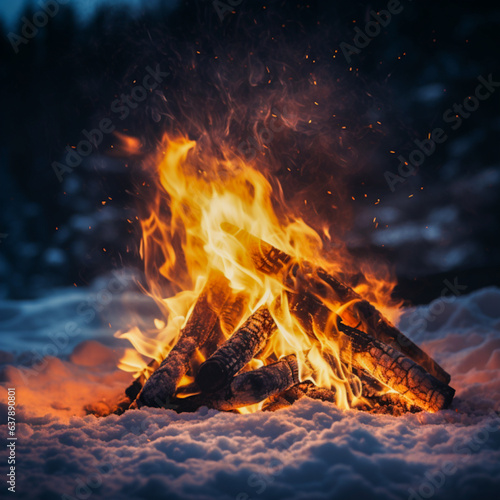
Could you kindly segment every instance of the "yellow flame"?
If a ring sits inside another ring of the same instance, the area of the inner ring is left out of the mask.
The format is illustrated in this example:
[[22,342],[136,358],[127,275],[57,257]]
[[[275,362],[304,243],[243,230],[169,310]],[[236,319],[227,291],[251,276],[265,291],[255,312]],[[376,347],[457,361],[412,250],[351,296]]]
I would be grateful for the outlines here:
[[[213,268],[223,272],[235,292],[244,291],[250,296],[249,311],[254,311],[264,303],[268,306],[278,326],[278,333],[273,336],[258,360],[251,361],[251,368],[256,368],[288,354],[297,354],[300,380],[310,379],[319,386],[336,389],[338,406],[349,407],[349,370],[339,360],[339,346],[330,332],[315,332],[316,339],[307,334],[290,312],[283,284],[275,277],[267,276],[257,270],[247,249],[239,239],[220,228],[223,223],[230,223],[273,245],[298,260],[305,260],[334,272],[342,269],[342,262],[325,261],[322,257],[322,240],[318,233],[300,218],[294,218],[286,207],[279,184],[274,192],[270,182],[262,173],[235,156],[220,158],[198,148],[196,142],[183,137],[172,138],[166,137],[156,164],[160,195],[152,203],[151,215],[142,222],[143,234],[140,253],[144,260],[150,295],[156,300],[166,317],[154,320],[157,328],[145,333],[136,328],[116,336],[128,339],[139,354],[161,360],[176,342],[180,331],[203,286],[209,271]],[[368,294],[375,304],[384,303],[391,289],[387,282],[370,277],[370,283],[380,283],[374,288],[365,283],[355,289],[364,296]],[[145,366],[145,362],[139,363],[137,355],[128,350],[120,365],[124,369],[136,372]],[[160,282],[170,284],[174,293],[165,298],[165,288]],[[259,403],[242,411],[254,411],[263,406]],[[280,207],[286,216],[277,217],[276,205]],[[342,304],[327,304],[334,312]],[[322,230],[329,240],[328,230]]]

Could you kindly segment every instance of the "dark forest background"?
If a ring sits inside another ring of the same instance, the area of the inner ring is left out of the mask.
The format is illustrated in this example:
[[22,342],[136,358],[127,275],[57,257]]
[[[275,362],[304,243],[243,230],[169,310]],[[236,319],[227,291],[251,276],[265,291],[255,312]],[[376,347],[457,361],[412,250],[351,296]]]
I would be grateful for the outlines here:
[[[244,0],[220,17],[212,1],[183,1],[174,11],[165,4],[132,16],[127,8],[100,8],[89,22],[82,22],[70,5],[65,5],[16,55],[7,33],[21,33],[22,23],[14,30],[1,27],[0,55],[0,297],[30,298],[54,287],[89,284],[95,277],[122,266],[141,267],[138,251],[140,228],[136,218],[142,200],[148,196],[146,175],[140,162],[153,151],[164,130],[170,130],[192,112],[216,114],[221,88],[239,79],[237,97],[244,106],[246,95],[261,85],[261,81],[247,83],[253,73],[246,63],[249,51],[254,51],[259,62],[255,67],[269,67],[271,75],[280,64],[290,68],[298,82],[314,71],[339,85],[331,105],[338,112],[318,129],[304,127],[298,131],[309,146],[340,133],[351,148],[345,155],[339,148],[333,160],[312,167],[303,156],[289,159],[294,168],[276,170],[287,196],[319,180],[341,178],[337,202],[349,205],[350,225],[344,236],[351,251],[362,256],[373,255],[394,265],[401,285],[398,293],[414,302],[427,301],[440,294],[444,278],[467,285],[469,290],[500,283],[500,163],[499,158],[500,88],[453,132],[442,120],[443,112],[473,94],[479,75],[499,81],[500,7],[493,2],[400,2],[404,8],[348,65],[339,48],[341,42],[353,43],[354,27],[364,28],[372,10],[386,9],[387,2],[268,1]],[[99,147],[59,183],[51,164],[64,161],[66,145],[75,145],[83,138],[82,131],[94,128],[106,117],[113,119],[118,131],[141,139],[141,154],[127,154],[116,135],[106,135]],[[414,139],[423,140],[436,126],[447,129],[449,137],[425,162],[417,173],[391,193],[383,173],[397,171],[399,154],[407,155],[415,148]],[[146,67],[159,65],[169,74],[161,86],[123,120],[117,120],[110,105],[144,76]],[[253,131],[243,117],[233,131],[236,145]],[[301,215],[310,221],[321,202],[310,204]],[[217,87],[217,63],[226,79]],[[183,108],[191,92],[194,104]],[[36,8],[23,13],[32,20]]]

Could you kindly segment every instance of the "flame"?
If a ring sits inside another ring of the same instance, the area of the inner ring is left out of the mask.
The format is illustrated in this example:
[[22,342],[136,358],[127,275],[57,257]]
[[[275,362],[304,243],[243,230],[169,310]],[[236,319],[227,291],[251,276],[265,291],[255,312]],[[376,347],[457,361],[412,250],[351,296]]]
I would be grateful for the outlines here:
[[[128,332],[115,334],[132,342],[134,350],[128,350],[119,365],[122,369],[149,376],[143,356],[161,361],[174,345],[211,269],[223,272],[235,293],[243,291],[249,296],[248,315],[263,305],[267,305],[278,327],[259,359],[251,361],[254,369],[291,353],[298,357],[300,381],[309,379],[319,386],[336,389],[338,406],[346,409],[359,394],[359,380],[353,382],[350,368],[340,361],[335,324],[326,331],[315,331],[315,338],[307,334],[290,312],[285,287],[280,279],[258,272],[245,245],[236,237],[222,228],[229,223],[282,250],[298,261],[306,261],[334,273],[340,272],[345,264],[345,256],[326,260],[321,235],[299,217],[294,217],[291,208],[287,207],[281,187],[277,182],[229,151],[221,157],[211,153],[210,149],[183,136],[166,137],[154,162],[158,184],[158,194],[152,201],[150,215],[142,221],[141,257],[144,261],[149,293],[157,302],[165,317],[155,319],[155,328],[145,332],[135,328]],[[377,278],[368,270],[364,270],[364,281],[354,289],[391,316],[386,307],[393,285],[390,280]],[[331,311],[345,311],[345,305],[328,303]],[[262,405],[254,405],[241,410],[247,412],[257,410]],[[320,230],[329,242],[331,237],[328,229]],[[193,380],[188,377],[182,384]]]

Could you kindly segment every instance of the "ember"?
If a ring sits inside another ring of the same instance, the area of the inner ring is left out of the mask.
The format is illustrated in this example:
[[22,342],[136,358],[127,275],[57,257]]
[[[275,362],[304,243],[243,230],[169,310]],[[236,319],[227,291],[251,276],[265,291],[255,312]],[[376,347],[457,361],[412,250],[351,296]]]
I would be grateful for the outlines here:
[[[279,218],[274,206],[281,203],[280,212],[290,213],[281,197],[275,194],[268,179],[253,167],[227,154],[223,162],[198,149],[195,142],[179,138],[166,140],[158,168],[160,190],[150,217],[143,222],[142,250],[151,293],[166,317],[156,320],[157,330],[150,332],[132,331],[116,335],[130,340],[136,350],[127,352],[120,367],[136,373],[136,379],[112,410],[116,413],[145,406],[172,408],[178,411],[193,411],[202,406],[228,411],[280,410],[305,397],[333,402],[341,407],[395,413],[424,410],[433,412],[450,407],[455,391],[449,385],[450,375],[390,322],[378,308],[389,302],[389,293],[374,293],[369,286],[354,288],[343,282],[342,263],[322,256],[321,237],[300,218]],[[177,293],[165,298],[161,284],[166,279],[177,287]],[[148,365],[137,353],[154,358]],[[165,202],[169,205],[166,216],[159,207]],[[376,298],[375,305],[365,297]]]

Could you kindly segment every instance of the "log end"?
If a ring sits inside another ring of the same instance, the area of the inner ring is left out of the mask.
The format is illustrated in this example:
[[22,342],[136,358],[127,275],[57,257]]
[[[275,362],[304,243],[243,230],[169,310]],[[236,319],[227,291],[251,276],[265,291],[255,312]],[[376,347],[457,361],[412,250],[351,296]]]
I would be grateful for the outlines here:
[[147,380],[142,390],[139,394],[136,400],[137,407],[140,408],[144,406],[155,407],[167,407],[176,389],[176,384],[170,377],[162,377],[161,372],[157,371]]
[[228,374],[223,364],[216,359],[210,359],[201,365],[195,380],[197,385],[203,392],[210,393],[215,392],[223,387],[227,382],[228,378]]
[[451,406],[455,393],[455,389],[450,386],[446,386],[440,391],[436,391],[436,393],[432,395],[430,403],[431,411],[437,411],[447,409]]
[[270,401],[263,406],[262,411],[267,412],[273,412],[278,411],[282,409],[289,408],[293,405],[292,404],[284,398],[279,398],[274,401]]
[[136,379],[125,391],[126,396],[128,397],[130,401],[134,401],[136,399],[140,392],[143,386],[143,384],[140,380]]

